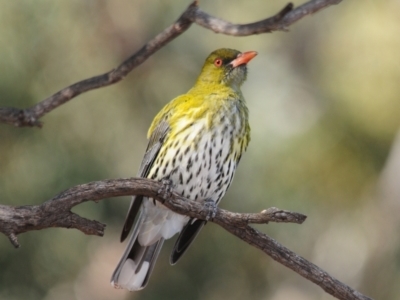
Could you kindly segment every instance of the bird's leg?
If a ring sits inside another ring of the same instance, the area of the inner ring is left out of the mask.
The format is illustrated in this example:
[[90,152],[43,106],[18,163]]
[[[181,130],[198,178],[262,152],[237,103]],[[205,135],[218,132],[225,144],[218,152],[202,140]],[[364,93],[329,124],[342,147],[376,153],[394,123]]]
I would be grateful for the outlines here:
[[206,221],[212,220],[216,216],[217,210],[218,209],[217,206],[216,202],[212,199],[205,199],[204,202],[204,206],[207,210],[208,208],[208,213],[206,217]]
[[162,196],[162,198],[164,199],[163,203],[165,200],[165,199],[169,199],[171,196],[173,187],[174,187],[172,180],[168,179],[161,179],[162,187],[157,191],[158,195]]

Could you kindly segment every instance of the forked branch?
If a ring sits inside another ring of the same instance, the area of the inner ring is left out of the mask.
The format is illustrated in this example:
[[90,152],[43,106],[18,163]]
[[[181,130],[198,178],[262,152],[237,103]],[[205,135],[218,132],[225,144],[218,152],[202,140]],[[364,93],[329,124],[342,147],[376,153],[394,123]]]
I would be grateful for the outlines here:
[[288,27],[305,16],[310,15],[322,9],[331,5],[338,4],[342,0],[313,0],[293,9],[293,4],[289,3],[277,14],[266,19],[253,23],[241,25],[231,23],[210,15],[200,9],[197,1],[193,2],[174,23],[165,29],[148,42],[138,51],[116,68],[104,74],[83,80],[64,88],[51,96],[29,108],[23,109],[11,107],[0,107],[0,123],[10,124],[19,127],[27,126],[34,127],[32,126],[42,127],[42,122],[38,121],[45,115],[70,100],[85,92],[110,85],[120,81],[125,77],[135,68],[141,64],[158,50],[184,32],[194,23],[218,33],[235,36],[245,36],[276,31],[286,31]]
[[[175,193],[171,193],[166,199],[161,192],[164,184],[149,179],[139,178],[131,178],[129,179],[118,179],[93,182],[72,187],[40,205],[15,207],[0,205],[0,231],[9,237],[14,246],[18,247],[17,235],[28,231],[54,227],[75,228],[87,234],[102,236],[104,233],[105,225],[96,221],[89,220],[71,212],[72,207],[87,201],[98,201],[106,198],[131,195],[142,195],[153,198],[161,202],[172,211],[189,216],[193,218],[206,219],[209,213],[209,208],[200,203],[186,199]],[[265,224],[269,222],[285,222],[301,224],[306,219],[304,215],[275,208],[270,208],[259,213],[252,214],[246,213],[234,213],[218,208],[212,221],[249,244],[259,249],[280,263],[318,285],[328,293],[339,299],[370,299],[334,278],[317,266],[296,254],[265,234],[248,225],[252,223]]]

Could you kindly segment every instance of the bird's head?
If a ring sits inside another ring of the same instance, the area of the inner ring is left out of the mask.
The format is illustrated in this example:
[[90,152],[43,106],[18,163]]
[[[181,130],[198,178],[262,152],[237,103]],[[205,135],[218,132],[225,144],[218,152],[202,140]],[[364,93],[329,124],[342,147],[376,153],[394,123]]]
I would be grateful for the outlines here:
[[207,58],[205,62],[200,75],[197,81],[199,83],[214,83],[222,84],[233,87],[240,87],[245,80],[247,75],[247,63],[257,55],[257,52],[253,51],[243,52],[243,53],[236,50],[223,48],[224,49],[219,49],[211,53]]

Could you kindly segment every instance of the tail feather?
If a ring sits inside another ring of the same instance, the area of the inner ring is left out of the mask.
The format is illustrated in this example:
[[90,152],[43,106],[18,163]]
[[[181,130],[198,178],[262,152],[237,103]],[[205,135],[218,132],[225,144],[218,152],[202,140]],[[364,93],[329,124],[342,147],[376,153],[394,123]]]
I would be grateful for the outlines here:
[[130,238],[127,247],[114,272],[111,279],[111,284],[116,288],[124,288],[133,291],[142,289],[146,286],[164,241],[163,237],[155,243],[148,246],[141,246],[138,241],[137,237],[144,218],[143,214],[141,211],[138,221]]
[[165,239],[171,238],[175,234],[183,229],[176,243],[170,260],[171,264],[175,264],[193,241],[205,223],[205,221],[192,219],[188,223],[188,217],[174,213],[165,208],[155,205],[150,201],[143,201],[143,197],[140,196],[133,199],[129,211],[121,238],[121,241],[128,236],[131,226],[136,222],[133,229],[125,250],[111,278],[111,284],[116,288],[124,288],[131,291],[140,290],[146,286]]
[[178,261],[192,243],[200,231],[206,223],[206,221],[200,220],[195,220],[191,219],[186,225],[181,232],[175,244],[172,252],[170,258],[170,264],[173,265]]
[[126,218],[124,226],[121,234],[120,241],[123,242],[129,234],[135,220],[135,219],[141,208],[143,200],[143,196],[134,196],[136,197],[132,197],[132,198],[128,212]]

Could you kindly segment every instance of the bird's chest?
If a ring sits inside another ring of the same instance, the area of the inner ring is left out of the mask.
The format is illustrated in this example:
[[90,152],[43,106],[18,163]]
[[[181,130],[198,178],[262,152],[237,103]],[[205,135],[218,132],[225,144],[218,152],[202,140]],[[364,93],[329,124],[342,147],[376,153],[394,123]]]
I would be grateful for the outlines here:
[[174,184],[174,189],[185,197],[194,200],[198,200],[211,199],[217,202],[223,197],[231,182],[240,156],[243,149],[242,145],[244,137],[244,122],[247,120],[242,120],[238,114],[234,115],[225,115],[218,116],[214,122],[213,126],[209,126],[209,122],[206,118],[198,120],[197,122],[191,122],[189,126],[182,124],[182,129],[161,150],[149,175],[150,178],[157,179],[170,179]]

